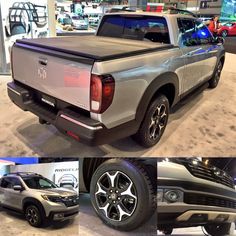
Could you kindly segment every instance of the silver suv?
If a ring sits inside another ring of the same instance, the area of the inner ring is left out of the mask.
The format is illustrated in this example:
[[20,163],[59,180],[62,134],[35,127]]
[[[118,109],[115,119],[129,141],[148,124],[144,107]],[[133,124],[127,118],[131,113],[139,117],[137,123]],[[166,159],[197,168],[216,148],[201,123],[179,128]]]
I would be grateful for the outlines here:
[[54,221],[62,221],[73,218],[78,214],[78,210],[79,198],[78,194],[74,191],[63,188],[59,188],[58,186],[48,179],[38,174],[30,172],[18,172],[4,175],[0,180],[0,205],[6,208],[22,212],[31,226],[38,227],[42,226],[46,219]]

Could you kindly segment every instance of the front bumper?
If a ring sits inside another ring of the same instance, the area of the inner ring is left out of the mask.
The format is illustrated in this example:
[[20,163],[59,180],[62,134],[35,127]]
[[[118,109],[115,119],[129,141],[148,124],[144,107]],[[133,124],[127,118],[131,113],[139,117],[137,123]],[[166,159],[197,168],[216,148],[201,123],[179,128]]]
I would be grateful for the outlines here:
[[76,112],[72,109],[68,107],[72,106],[69,104],[67,108],[59,109],[56,109],[47,104],[42,103],[35,100],[35,93],[41,93],[33,89],[17,82],[11,82],[7,84],[8,95],[12,102],[25,111],[29,111],[31,112],[43,120],[48,122],[56,127],[62,132],[72,137],[81,142],[92,146],[105,144],[121,138],[126,137],[136,132],[138,128],[136,122],[132,121],[121,125],[114,128],[108,129],[100,122],[92,119],[81,112]]
[[74,208],[69,210],[57,211],[51,211],[49,215],[49,219],[53,221],[64,221],[66,220],[75,218],[78,215],[79,211],[79,207]]
[[[159,194],[157,206],[158,215],[158,219],[157,221],[160,228],[170,224],[174,227],[194,226],[203,225],[209,222],[215,222],[213,223],[222,222],[236,222],[236,194],[234,190],[230,190],[220,189],[216,187],[208,186],[202,184],[201,186],[187,181],[168,179],[170,180],[158,178],[158,189],[159,193],[163,191],[163,197]],[[174,202],[171,202],[164,198],[164,193],[169,191],[174,190],[180,193],[178,201]],[[196,198],[192,198],[195,194]]]

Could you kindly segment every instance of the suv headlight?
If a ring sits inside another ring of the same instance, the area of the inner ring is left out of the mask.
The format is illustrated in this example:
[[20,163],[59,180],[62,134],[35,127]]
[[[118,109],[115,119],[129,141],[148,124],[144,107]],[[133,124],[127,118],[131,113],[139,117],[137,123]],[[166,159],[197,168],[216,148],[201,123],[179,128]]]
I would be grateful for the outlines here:
[[41,196],[44,200],[53,202],[57,203],[61,203],[62,201],[61,197],[59,196],[55,196],[45,195],[41,195]]

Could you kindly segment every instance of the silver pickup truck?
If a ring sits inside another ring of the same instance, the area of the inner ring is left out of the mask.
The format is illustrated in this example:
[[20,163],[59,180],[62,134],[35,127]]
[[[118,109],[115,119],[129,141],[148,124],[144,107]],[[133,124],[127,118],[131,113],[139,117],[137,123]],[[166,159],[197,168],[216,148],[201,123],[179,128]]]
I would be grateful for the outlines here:
[[132,135],[137,142],[145,147],[151,147],[159,141],[167,124],[170,108],[186,95],[204,83],[209,82],[209,87],[213,88],[217,86],[225,59],[225,52],[220,40],[215,39],[204,24],[192,16],[181,14],[175,14],[136,12],[108,13],[102,19],[95,35],[76,37],[61,37],[42,39],[29,39],[17,40],[12,49],[12,72],[13,82],[8,83],[8,94],[12,101],[22,109],[30,111],[39,117],[40,123],[53,124],[60,130],[78,140],[93,145],[99,145]]

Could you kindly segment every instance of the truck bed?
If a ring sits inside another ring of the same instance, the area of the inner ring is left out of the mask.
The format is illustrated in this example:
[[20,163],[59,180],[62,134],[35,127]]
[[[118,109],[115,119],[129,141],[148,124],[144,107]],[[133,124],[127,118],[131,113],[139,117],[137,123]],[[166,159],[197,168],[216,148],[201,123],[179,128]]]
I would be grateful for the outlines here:
[[[42,48],[64,53],[73,54],[71,55],[79,56],[100,61],[132,56],[144,53],[155,51],[168,49],[173,47],[173,45],[169,44],[154,43],[149,41],[139,41],[127,39],[118,39],[106,37],[96,36],[81,36],[61,37],[49,38],[31,39],[27,39],[17,40],[16,45],[20,47],[26,47],[30,46],[38,48]],[[30,48],[33,50],[35,48]]]

